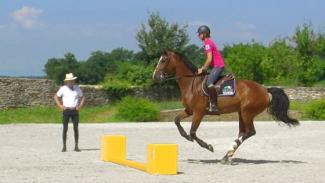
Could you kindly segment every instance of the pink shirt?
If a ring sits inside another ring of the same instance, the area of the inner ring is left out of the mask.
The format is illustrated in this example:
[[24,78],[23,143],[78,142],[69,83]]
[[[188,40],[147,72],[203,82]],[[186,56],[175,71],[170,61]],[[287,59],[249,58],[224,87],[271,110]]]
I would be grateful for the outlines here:
[[220,53],[215,45],[211,39],[207,38],[208,39],[205,39],[203,43],[204,43],[204,48],[205,54],[210,53],[211,51],[212,55],[212,60],[210,66],[213,67],[224,67],[224,62],[222,57]]

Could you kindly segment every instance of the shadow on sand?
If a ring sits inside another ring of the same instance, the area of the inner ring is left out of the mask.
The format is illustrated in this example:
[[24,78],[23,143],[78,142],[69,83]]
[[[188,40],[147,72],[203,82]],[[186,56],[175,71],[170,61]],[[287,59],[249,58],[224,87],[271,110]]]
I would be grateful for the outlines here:
[[82,149],[81,147],[80,151],[99,151],[101,149],[97,148],[84,148]]
[[[233,158],[231,162],[231,165],[249,164],[257,164],[255,165],[262,164],[300,164],[307,163],[302,161],[288,160],[253,160],[249,159]],[[197,164],[223,164],[220,162],[222,161],[217,159],[211,160],[201,160],[189,159],[185,162]]]

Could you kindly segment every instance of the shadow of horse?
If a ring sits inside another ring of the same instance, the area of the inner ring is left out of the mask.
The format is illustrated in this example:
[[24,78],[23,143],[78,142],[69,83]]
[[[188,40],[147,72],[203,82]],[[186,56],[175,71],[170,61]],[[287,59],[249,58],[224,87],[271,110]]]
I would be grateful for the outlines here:
[[[231,165],[249,164],[253,164],[257,165],[262,164],[302,164],[307,163],[302,161],[288,160],[254,160],[238,158],[233,158],[231,162]],[[222,164],[222,160],[215,159],[211,160],[201,160],[189,159],[185,161],[189,163],[200,164]]]

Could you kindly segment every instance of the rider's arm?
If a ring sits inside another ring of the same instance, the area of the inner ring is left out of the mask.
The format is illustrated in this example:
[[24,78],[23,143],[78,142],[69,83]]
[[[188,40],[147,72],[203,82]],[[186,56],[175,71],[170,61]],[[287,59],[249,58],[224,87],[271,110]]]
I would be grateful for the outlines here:
[[207,56],[206,59],[205,63],[204,64],[201,68],[198,69],[198,74],[200,74],[204,72],[203,70],[209,69],[208,68],[212,60],[212,54],[213,53],[209,52],[205,55]]
[[208,68],[211,63],[212,59],[212,52],[208,52],[206,55],[206,57],[207,55],[206,60],[203,66],[202,65],[202,69],[207,70],[205,69],[209,69]]

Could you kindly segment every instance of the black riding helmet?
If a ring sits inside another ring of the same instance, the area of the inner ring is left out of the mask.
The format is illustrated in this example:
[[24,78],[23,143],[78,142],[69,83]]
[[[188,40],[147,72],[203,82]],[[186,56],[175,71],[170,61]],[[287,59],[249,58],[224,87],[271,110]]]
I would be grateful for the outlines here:
[[210,28],[208,26],[204,25],[203,25],[199,27],[197,32],[198,34],[205,33],[206,36],[209,37],[210,37]]

